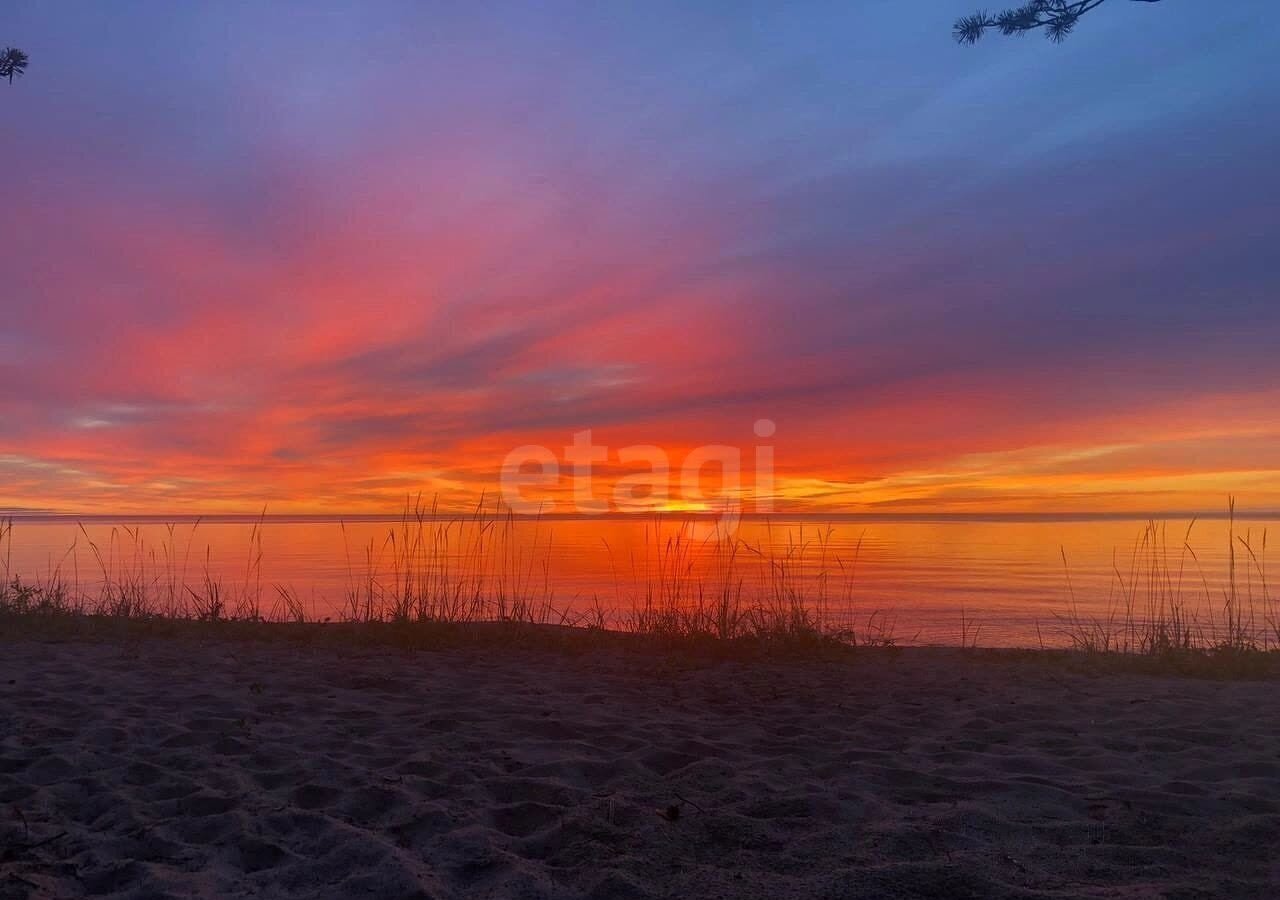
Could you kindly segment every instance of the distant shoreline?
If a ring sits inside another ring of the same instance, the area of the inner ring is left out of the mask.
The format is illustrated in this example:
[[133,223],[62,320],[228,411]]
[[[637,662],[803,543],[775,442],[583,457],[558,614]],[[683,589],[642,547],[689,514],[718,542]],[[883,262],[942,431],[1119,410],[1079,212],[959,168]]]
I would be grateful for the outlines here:
[[[808,512],[742,513],[738,518],[748,522],[881,523],[1032,523],[1188,521],[1280,521],[1280,510],[1240,511],[1218,511],[997,513],[898,513],[878,512],[838,513]],[[44,512],[0,509],[0,519],[34,523],[174,524],[215,523],[238,524],[266,523],[273,524],[397,523],[406,520],[405,514],[268,513],[248,514],[155,514]],[[558,521],[640,521],[658,519],[665,521],[714,521],[720,518],[720,513],[678,512],[614,512],[598,514],[552,513],[537,515],[512,513],[511,518],[517,522]],[[456,510],[408,518],[415,520],[439,522],[506,517],[506,513]]]

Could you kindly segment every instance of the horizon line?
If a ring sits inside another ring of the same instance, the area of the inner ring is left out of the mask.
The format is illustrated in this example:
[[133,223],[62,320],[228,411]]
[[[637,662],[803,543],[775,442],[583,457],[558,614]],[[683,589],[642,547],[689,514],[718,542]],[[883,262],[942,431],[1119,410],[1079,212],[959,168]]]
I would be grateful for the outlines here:
[[[599,513],[566,512],[522,513],[511,510],[465,510],[417,513],[355,513],[325,512],[303,513],[182,513],[72,512],[15,508],[0,510],[0,520],[39,522],[129,522],[165,524],[253,522],[315,524],[346,522],[380,523],[423,520],[430,521],[506,518],[533,521],[622,521],[631,519],[714,520],[722,517],[721,513],[710,511],[610,511]],[[1280,510],[1236,510],[1208,511],[1180,510],[1146,511],[1048,511],[1044,512],[988,511],[964,512],[936,511],[797,511],[743,512],[736,515],[740,520],[758,522],[800,520],[859,522],[1015,522],[1217,520],[1280,520]]]

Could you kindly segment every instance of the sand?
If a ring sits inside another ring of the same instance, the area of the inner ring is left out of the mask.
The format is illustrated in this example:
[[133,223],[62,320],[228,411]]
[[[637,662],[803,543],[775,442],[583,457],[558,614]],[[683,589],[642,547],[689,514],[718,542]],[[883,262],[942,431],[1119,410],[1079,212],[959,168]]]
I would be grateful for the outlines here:
[[29,639],[0,640],[0,897],[831,897],[1280,897],[1280,684],[1080,672],[1040,661],[922,649],[865,655],[851,662],[690,662],[634,651],[362,650],[232,641],[52,642]]

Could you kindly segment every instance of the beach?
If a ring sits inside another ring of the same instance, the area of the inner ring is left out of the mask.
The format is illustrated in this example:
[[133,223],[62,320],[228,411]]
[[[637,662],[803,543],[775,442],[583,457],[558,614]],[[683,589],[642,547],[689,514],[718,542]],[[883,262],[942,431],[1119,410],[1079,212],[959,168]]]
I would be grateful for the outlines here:
[[1275,681],[1222,681],[1093,669],[1064,656],[922,648],[863,650],[824,660],[712,658],[581,642],[573,647],[459,646],[433,650],[181,637],[52,638],[35,633],[0,638],[0,897],[830,897],[1273,897],[1280,889],[1280,697]]

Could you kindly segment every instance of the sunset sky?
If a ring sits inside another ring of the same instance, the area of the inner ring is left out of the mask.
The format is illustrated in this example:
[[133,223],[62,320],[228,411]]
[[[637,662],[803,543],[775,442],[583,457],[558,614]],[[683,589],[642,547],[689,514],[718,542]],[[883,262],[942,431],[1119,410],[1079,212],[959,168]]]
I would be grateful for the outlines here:
[[[741,446],[749,485],[756,446],[775,448],[774,508],[807,512],[1219,510],[1233,492],[1248,509],[1280,509],[1280,86],[1275,1],[1106,3],[1059,47],[1037,36],[956,47],[949,28],[972,0],[846,0],[828,3],[85,3],[3,0],[0,41],[30,54],[29,74],[0,89],[0,508],[102,512],[389,512],[417,492],[461,508],[495,487],[505,454],[523,444],[561,450],[584,428],[611,450],[600,483],[627,473],[615,450],[634,443],[660,446],[676,464],[699,444]],[[752,433],[757,419],[777,422],[767,441]]]

